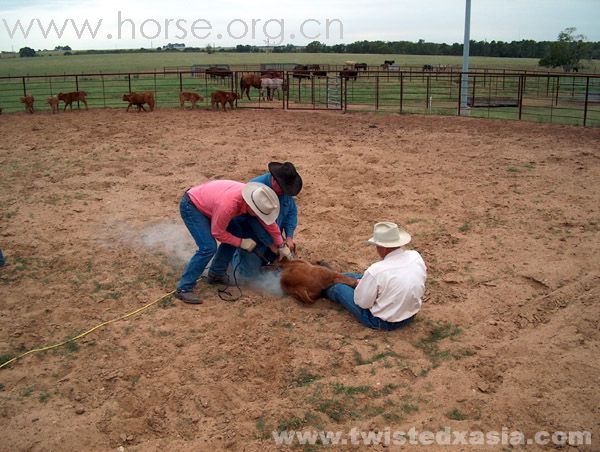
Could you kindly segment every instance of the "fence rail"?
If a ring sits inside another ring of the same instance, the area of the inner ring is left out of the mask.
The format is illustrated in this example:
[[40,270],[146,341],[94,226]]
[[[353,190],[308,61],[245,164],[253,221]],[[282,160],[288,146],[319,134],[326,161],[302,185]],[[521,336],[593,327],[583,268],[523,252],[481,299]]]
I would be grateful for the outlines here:
[[[272,101],[260,99],[257,90],[251,89],[251,98],[237,100],[238,107],[254,108],[323,109],[350,111],[386,111],[400,113],[459,115],[467,113],[471,116],[491,118],[523,120],[600,127],[600,75],[545,73],[525,73],[517,71],[488,72],[414,71],[359,71],[348,74],[327,70],[323,76],[310,75],[286,70],[284,77],[287,83],[287,90]],[[196,91],[204,97],[204,107],[210,106],[210,94],[217,90],[240,92],[240,77],[249,71],[228,71],[221,75],[187,70],[148,72],[74,74],[0,77],[0,107],[6,112],[24,111],[19,97],[28,94],[35,96],[35,110],[50,111],[50,106],[45,103],[46,98],[60,92],[87,91],[89,108],[115,108],[127,106],[122,100],[122,95],[134,91],[154,91],[158,108],[179,107],[179,91]],[[467,109],[460,104],[463,77],[468,77]]]

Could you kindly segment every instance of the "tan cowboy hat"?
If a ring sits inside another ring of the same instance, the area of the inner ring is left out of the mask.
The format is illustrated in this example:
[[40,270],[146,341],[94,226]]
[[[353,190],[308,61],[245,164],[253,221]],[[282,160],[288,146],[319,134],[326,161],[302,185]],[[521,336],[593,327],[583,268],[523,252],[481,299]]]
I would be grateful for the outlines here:
[[243,198],[252,211],[267,225],[270,225],[274,223],[279,214],[280,208],[279,200],[275,192],[269,187],[261,183],[249,182],[244,187],[242,191]]
[[398,227],[398,225],[392,222],[379,222],[374,225],[373,235],[374,236],[367,241],[368,244],[389,248],[399,247],[407,244],[411,241],[411,237],[409,233],[403,229]]

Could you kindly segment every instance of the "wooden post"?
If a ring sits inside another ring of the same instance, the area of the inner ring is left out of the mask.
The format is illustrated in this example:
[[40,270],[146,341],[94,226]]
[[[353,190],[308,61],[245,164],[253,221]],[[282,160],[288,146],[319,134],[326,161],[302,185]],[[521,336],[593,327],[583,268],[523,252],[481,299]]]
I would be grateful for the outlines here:
[[589,90],[589,86],[590,78],[588,75],[586,78],[586,89],[585,94],[584,109],[584,113],[583,126],[585,127],[586,126],[587,118],[588,106]]
[[[379,87],[380,83],[379,76],[377,76],[376,81],[376,90],[375,103],[375,107],[377,111],[379,107]],[[389,75],[388,76],[389,78]]]

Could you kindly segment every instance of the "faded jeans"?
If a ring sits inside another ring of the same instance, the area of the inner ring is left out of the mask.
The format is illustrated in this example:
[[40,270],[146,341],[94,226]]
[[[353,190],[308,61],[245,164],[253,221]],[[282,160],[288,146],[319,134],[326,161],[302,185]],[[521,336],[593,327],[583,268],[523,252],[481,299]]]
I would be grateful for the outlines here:
[[198,247],[198,249],[187,264],[182,276],[177,285],[177,289],[183,292],[187,292],[192,291],[207,265],[217,250],[217,244],[211,232],[211,220],[197,209],[190,200],[186,192],[180,202],[180,213],[183,220]]
[[[413,320],[415,316],[413,316],[400,322],[388,322],[373,315],[369,309],[365,309],[355,304],[354,299],[354,295],[355,289],[345,284],[334,284],[325,290],[326,297],[335,302],[339,303],[353,315],[365,326],[373,329],[386,330],[388,331],[397,329],[407,325]],[[345,275],[359,279],[363,276],[355,273],[345,273]]]

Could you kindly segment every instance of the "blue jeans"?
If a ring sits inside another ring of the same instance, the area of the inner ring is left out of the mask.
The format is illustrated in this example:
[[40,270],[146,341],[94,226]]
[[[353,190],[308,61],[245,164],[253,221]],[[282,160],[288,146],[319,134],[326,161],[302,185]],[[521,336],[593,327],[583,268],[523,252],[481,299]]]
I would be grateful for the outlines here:
[[[413,320],[414,316],[400,322],[388,322],[373,315],[369,309],[365,309],[355,304],[354,299],[354,295],[355,289],[344,284],[334,284],[325,290],[326,297],[335,302],[339,303],[353,315],[365,326],[373,329],[386,330],[394,330],[402,327],[408,324]],[[359,279],[363,276],[353,273],[345,273],[345,275]]]
[[[210,268],[209,273],[216,275],[222,275],[226,273],[230,262],[234,259],[234,264],[238,269],[240,276],[247,278],[254,277],[264,262],[257,254],[248,252],[225,243],[221,243],[219,246]],[[255,252],[260,254],[270,261],[274,260],[276,255],[270,251],[269,246],[273,244],[273,239],[258,220],[258,219],[249,215],[241,215],[232,219],[227,227],[227,231],[236,236],[242,238],[252,238],[257,244]]]
[[185,224],[192,236],[198,248],[196,252],[189,261],[177,285],[177,289],[184,292],[192,291],[205,268],[217,250],[216,241],[212,235],[211,230],[211,220],[197,209],[186,194],[181,198],[180,209],[181,216]]

